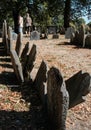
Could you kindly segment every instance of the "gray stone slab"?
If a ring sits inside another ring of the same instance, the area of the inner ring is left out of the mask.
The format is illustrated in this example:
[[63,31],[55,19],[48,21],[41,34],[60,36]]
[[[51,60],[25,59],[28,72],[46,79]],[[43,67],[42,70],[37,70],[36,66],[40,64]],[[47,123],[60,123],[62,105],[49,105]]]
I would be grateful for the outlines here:
[[40,38],[40,33],[39,32],[35,30],[36,31],[32,31],[30,35],[30,40],[39,40]]
[[12,50],[10,53],[11,57],[11,61],[13,66],[14,71],[19,82],[19,83],[23,83],[24,81],[23,72],[22,71],[22,67],[17,54],[15,50]]
[[66,130],[66,124],[65,126],[66,120],[67,112],[69,105],[69,95],[66,89],[66,86],[62,76],[58,69],[57,69],[53,67],[49,70],[48,74],[47,87],[48,106],[48,114],[49,120],[51,123],[52,128],[50,129],[55,130]]

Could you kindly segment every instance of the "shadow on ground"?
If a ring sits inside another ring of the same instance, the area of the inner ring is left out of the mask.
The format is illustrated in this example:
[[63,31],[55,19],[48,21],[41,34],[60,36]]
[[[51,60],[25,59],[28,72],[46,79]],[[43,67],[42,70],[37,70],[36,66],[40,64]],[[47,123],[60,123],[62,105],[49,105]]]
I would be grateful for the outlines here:
[[[0,129],[3,130],[16,130],[22,128],[20,129],[33,130],[48,130],[48,127],[46,118],[45,114],[46,115],[41,104],[41,102],[38,95],[37,91],[32,87],[32,81],[27,84],[21,85],[19,85],[19,83],[14,72],[12,72],[12,65],[10,64],[11,62],[10,56],[7,56],[5,51],[3,47],[2,48],[0,44],[0,60],[1,64],[0,65],[2,68],[3,69],[1,73],[0,74],[0,85],[3,86],[3,85],[7,87],[8,87],[9,90],[14,91],[21,92],[22,97],[21,98],[25,100],[26,103],[30,103],[29,111],[22,111],[18,112],[13,110],[11,111],[0,110]],[[8,68],[8,72],[7,70]],[[9,71],[10,69],[11,71]]]

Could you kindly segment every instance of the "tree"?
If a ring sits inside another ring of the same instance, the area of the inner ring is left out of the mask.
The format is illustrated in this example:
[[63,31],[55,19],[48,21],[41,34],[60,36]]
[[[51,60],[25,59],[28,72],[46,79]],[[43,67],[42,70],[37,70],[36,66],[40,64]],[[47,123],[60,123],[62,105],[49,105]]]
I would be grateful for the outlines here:
[[91,0],[75,0],[77,1],[71,0],[64,0],[65,4],[64,13],[64,26],[65,28],[69,27],[69,24],[72,18],[73,19],[78,18],[85,15],[88,15],[89,18],[91,15]]

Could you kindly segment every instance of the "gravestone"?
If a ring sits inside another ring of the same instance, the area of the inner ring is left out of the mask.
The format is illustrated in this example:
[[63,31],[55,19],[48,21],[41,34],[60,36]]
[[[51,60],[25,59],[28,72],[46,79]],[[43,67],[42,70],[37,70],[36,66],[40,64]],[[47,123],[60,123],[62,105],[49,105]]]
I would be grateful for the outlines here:
[[19,83],[23,83],[24,81],[23,72],[22,71],[22,67],[17,54],[15,50],[11,50],[10,52],[12,65],[13,65],[14,71],[19,82]]
[[7,53],[8,55],[9,51],[8,39],[7,30],[7,23],[5,19],[3,23],[3,27],[2,40],[3,44],[5,48],[6,53]]
[[22,66],[23,71],[25,69],[28,56],[28,53],[27,55],[29,48],[29,43],[28,41],[23,49],[22,53],[21,54],[20,59]]
[[68,101],[70,101],[69,104],[69,108],[73,107],[78,104],[84,101],[85,101],[83,97],[88,94],[91,90],[91,77],[89,73],[84,73],[81,71],[79,71],[79,72],[75,74],[70,78],[67,80],[66,81],[66,87],[68,91],[70,100]]
[[36,45],[33,45],[28,56],[25,66],[25,69],[23,71],[24,77],[27,79],[25,80],[29,80],[31,77],[30,78],[30,73],[32,70],[34,66],[34,64],[36,57],[36,52],[37,54],[36,49]]
[[80,44],[83,48],[85,45],[85,26],[83,25],[82,24],[79,30],[79,46]]
[[12,30],[12,38],[13,40],[17,40],[17,36],[19,36],[14,32]]
[[57,32],[57,26],[49,26],[47,27],[48,31],[48,34],[56,34]]
[[67,112],[69,105],[69,97],[68,92],[67,92],[65,83],[61,74],[58,69],[57,69],[53,67],[48,71],[47,87],[47,92],[48,104],[47,102],[48,106],[48,113],[49,123],[50,121],[52,128],[50,129],[55,130],[66,130],[66,124],[65,126],[66,120]]
[[16,45],[15,49],[17,53],[17,54],[20,58],[21,53],[22,43],[22,33],[19,33],[17,37]]
[[40,38],[40,33],[39,32],[35,30],[36,31],[32,31],[30,35],[30,40],[39,40]]
[[74,28],[70,27],[69,26],[65,32],[65,37],[66,39],[70,39],[73,33],[75,33],[75,32]]
[[87,47],[91,48],[91,34],[90,34],[86,36],[85,41],[85,47]]
[[8,41],[9,49],[9,53],[13,48],[13,44],[12,33],[12,29],[9,25],[8,32]]
[[48,71],[47,67],[48,69],[47,65],[43,60],[40,66],[34,81],[34,87],[38,90],[40,98],[44,106],[46,101],[45,100],[45,96],[47,92],[45,82],[46,84],[47,76],[47,69]]

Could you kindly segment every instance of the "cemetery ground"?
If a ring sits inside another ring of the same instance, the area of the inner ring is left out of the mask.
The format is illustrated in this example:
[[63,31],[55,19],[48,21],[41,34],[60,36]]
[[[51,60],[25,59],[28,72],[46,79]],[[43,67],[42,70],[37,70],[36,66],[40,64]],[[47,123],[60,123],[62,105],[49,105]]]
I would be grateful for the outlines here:
[[[46,120],[46,115],[43,110],[42,107],[40,100],[39,100],[37,92],[31,86],[27,88],[27,86],[22,86],[22,88],[19,86],[16,78],[13,71],[10,57],[3,54],[5,53],[1,51],[2,49],[0,44],[0,130],[13,130],[17,129],[36,130],[48,130],[47,126],[48,124]],[[58,68],[62,73],[65,80],[69,78],[76,73],[81,70],[85,72],[87,72],[91,74],[91,49],[87,48],[81,48],[74,45],[69,45],[69,40],[64,38],[64,35],[60,35],[60,39],[51,39],[49,36],[49,39],[41,40],[31,40],[30,42],[28,37],[24,37],[23,40],[23,45],[25,45],[29,40],[30,44],[29,42],[30,49],[34,43],[37,47],[37,55],[33,70],[30,76],[34,79],[41,62],[43,60],[47,63],[48,67],[54,66]],[[91,128],[91,93],[90,93],[85,97],[83,97],[87,100],[85,102],[78,105],[68,110],[67,118],[66,123],[67,130],[90,130]]]

